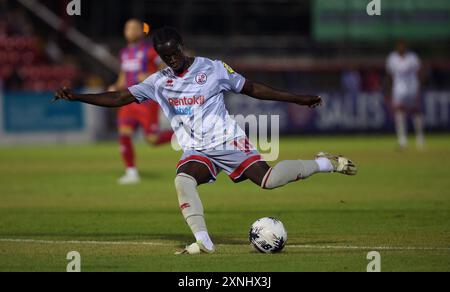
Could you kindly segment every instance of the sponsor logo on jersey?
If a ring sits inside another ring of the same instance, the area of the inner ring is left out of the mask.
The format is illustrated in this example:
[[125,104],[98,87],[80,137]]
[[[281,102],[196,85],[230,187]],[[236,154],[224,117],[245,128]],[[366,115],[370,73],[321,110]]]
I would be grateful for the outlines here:
[[181,115],[191,115],[193,112],[193,106],[198,105],[202,105],[204,104],[206,100],[204,96],[195,96],[193,97],[173,98],[169,98],[168,100],[170,105],[175,108],[175,110],[176,114]]
[[174,107],[183,106],[187,106],[202,105],[204,104],[206,100],[204,96],[195,96],[193,97],[173,98],[169,98],[169,104]]
[[135,59],[126,59],[128,60],[123,60],[122,65],[122,70],[126,72],[137,72],[141,71],[141,63],[139,60]]
[[138,53],[137,51],[136,58],[139,58],[137,59],[142,60],[144,57],[144,52],[143,51],[139,51]]

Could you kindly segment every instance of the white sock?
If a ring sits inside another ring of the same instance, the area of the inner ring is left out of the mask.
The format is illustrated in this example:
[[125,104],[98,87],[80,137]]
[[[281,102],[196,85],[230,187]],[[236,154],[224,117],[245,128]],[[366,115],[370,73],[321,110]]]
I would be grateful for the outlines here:
[[318,163],[314,161],[294,160],[296,161],[283,161],[279,163],[268,171],[263,180],[261,187],[264,189],[273,189],[281,187],[289,183],[297,181],[306,179],[314,174],[320,172]]
[[126,175],[129,176],[139,176],[138,170],[134,167],[130,167],[132,168],[127,168],[126,171]]
[[197,188],[197,183],[195,179],[187,174],[182,173],[177,175],[175,180],[175,184],[182,213],[186,221],[197,241],[202,241],[206,248],[212,250],[214,246],[208,234],[204,214],[204,210]]
[[196,241],[201,241],[205,247],[209,250],[213,250],[214,246],[214,245],[207,231],[201,231],[200,232],[196,232],[194,235],[196,239]]
[[327,158],[324,157],[316,159],[316,162],[319,166],[319,172],[328,173],[333,172],[334,169],[332,164],[330,160]]
[[424,128],[425,128],[423,115],[419,114],[418,114],[414,116],[413,120],[416,133],[416,140],[417,146],[419,149],[423,149],[425,146]]
[[402,147],[406,147],[408,143],[407,138],[407,124],[406,117],[405,113],[401,111],[397,111],[395,114],[395,121],[397,134],[398,138],[398,142],[401,148]]

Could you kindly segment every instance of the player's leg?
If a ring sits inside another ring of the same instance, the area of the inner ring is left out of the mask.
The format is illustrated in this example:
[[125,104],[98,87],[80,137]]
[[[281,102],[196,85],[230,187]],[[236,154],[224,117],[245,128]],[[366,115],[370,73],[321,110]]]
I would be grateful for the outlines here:
[[208,253],[213,253],[215,249],[214,245],[209,235],[205,219],[203,206],[198,191],[198,186],[208,183],[215,178],[212,173],[216,171],[209,168],[213,165],[208,166],[203,163],[205,162],[189,161],[179,166],[175,181],[175,185],[177,192],[180,206],[183,216],[195,237],[197,242],[189,246],[177,254],[196,254],[202,251]]
[[401,149],[406,148],[408,144],[407,131],[407,117],[405,109],[405,105],[401,99],[397,98],[394,102],[393,106],[394,110],[394,114],[395,124],[396,131],[398,144]]
[[274,189],[295,181],[305,179],[317,173],[330,173],[335,172],[350,175],[356,175],[357,171],[356,167],[351,160],[341,156],[336,156],[325,153],[319,153],[314,160],[288,160],[280,162],[272,168],[264,161],[259,153],[251,144],[246,137],[233,140],[230,144],[235,148],[222,151],[216,151],[210,154],[214,157],[215,164],[229,174],[230,178],[235,182],[239,182],[248,179],[265,189]]
[[140,180],[139,174],[136,167],[134,147],[133,144],[132,137],[134,133],[136,125],[136,121],[133,120],[132,115],[129,108],[124,108],[119,109],[118,124],[119,137],[120,151],[122,158],[126,168],[126,172],[124,176],[119,179],[119,184],[134,184],[139,182]]
[[425,147],[425,121],[424,116],[422,111],[422,107],[420,103],[421,102],[416,99],[414,100],[415,104],[412,110],[412,113],[413,123],[416,135],[416,145],[419,150],[423,150]]
[[141,108],[139,117],[140,123],[145,132],[146,140],[150,145],[157,146],[168,143],[171,141],[173,134],[173,130],[165,130],[161,131],[159,124],[159,105],[155,102],[151,101],[147,103],[140,105]]
[[171,140],[173,135],[173,131],[171,130],[162,130],[164,131],[159,131],[155,133],[154,132],[147,135],[146,138],[147,142],[151,145],[155,146],[159,146],[170,142]]
[[317,173],[331,173],[336,172],[348,175],[355,175],[357,171],[355,166],[352,161],[344,157],[331,155],[326,153],[319,153],[315,160],[289,160],[283,161],[271,168],[267,163],[263,161],[256,163],[247,169],[244,174],[250,180],[264,189],[273,189],[281,187],[295,181],[304,180]]
[[425,124],[424,117],[422,113],[417,113],[413,115],[413,121],[416,134],[416,144],[418,149],[423,150],[425,147]]

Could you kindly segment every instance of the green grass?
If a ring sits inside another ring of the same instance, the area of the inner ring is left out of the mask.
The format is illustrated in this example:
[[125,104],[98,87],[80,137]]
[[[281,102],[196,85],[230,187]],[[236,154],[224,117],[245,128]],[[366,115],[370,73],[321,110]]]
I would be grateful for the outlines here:
[[[73,250],[81,253],[82,271],[365,271],[368,263],[366,256],[373,246],[398,247],[398,250],[380,250],[383,271],[450,271],[450,166],[450,136],[430,136],[427,152],[417,152],[413,148],[402,153],[396,152],[393,137],[356,137],[346,138],[291,138],[282,140],[280,159],[310,158],[320,150],[347,154],[359,165],[360,173],[356,178],[337,175],[322,175],[273,191],[263,191],[248,182],[234,185],[223,173],[216,184],[200,187],[210,232],[219,246],[217,254],[197,256],[174,256],[174,250],[194,241],[180,214],[173,184],[175,167],[180,155],[167,147],[151,149],[142,144],[138,146],[139,163],[144,180],[139,186],[121,187],[115,183],[122,170],[116,144],[102,144],[90,146],[55,146],[0,148],[0,271],[65,271],[67,263],[66,254]],[[283,221],[289,233],[289,246],[281,255],[264,255],[254,252],[248,244],[247,233],[252,222],[263,216],[275,216]],[[70,243],[66,241],[151,242],[163,245],[121,245]],[[1,239],[27,239],[56,241],[51,243],[1,241]],[[354,246],[362,249],[343,249],[321,248],[328,246]],[[407,247],[433,248],[429,250],[411,249]],[[306,245],[314,247],[292,247],[295,245]]]

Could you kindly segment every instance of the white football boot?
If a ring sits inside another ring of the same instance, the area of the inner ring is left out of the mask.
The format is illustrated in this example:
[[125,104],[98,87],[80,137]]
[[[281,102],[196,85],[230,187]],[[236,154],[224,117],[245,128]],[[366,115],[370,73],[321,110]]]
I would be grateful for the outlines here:
[[350,159],[346,158],[346,157],[333,155],[325,152],[320,152],[316,157],[316,159],[323,158],[327,158],[331,163],[333,167],[333,172],[340,173],[346,175],[352,176],[356,175],[358,171],[356,166]]
[[177,255],[181,255],[185,254],[194,255],[205,253],[206,254],[212,254],[216,251],[215,250],[214,246],[212,250],[207,249],[201,241],[197,241],[197,242],[192,244],[184,249],[175,253]]
[[131,185],[140,183],[141,180],[139,175],[137,171],[127,171],[125,175],[118,180],[118,183],[121,185]]

